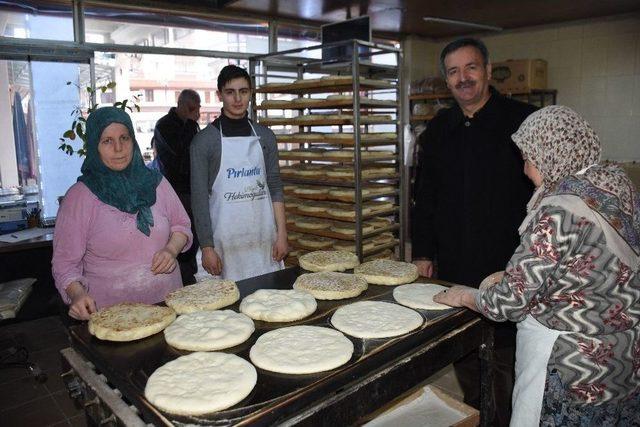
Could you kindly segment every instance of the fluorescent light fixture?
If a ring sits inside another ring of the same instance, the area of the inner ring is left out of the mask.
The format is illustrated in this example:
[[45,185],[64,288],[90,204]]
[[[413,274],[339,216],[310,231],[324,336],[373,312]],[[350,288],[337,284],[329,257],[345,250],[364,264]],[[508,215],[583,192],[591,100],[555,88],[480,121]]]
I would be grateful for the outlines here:
[[470,22],[443,18],[425,16],[423,19],[426,22],[431,23],[435,23],[449,25],[455,25],[465,27],[495,31],[502,31],[504,28],[500,27],[488,25]]

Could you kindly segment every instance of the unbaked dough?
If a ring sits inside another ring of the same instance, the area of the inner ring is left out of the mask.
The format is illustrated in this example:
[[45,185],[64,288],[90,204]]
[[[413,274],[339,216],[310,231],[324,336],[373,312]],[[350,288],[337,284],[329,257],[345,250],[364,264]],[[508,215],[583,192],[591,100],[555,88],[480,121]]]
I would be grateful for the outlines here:
[[331,322],[334,327],[346,334],[360,338],[384,338],[402,335],[418,328],[423,324],[423,317],[415,311],[397,304],[379,301],[360,301],[338,308],[331,318]]
[[302,325],[280,328],[266,333],[260,336],[250,351],[250,359],[258,367],[269,371],[290,374],[306,374],[331,370],[345,364],[351,359],[354,349],[353,343],[340,332],[333,329],[323,327]]
[[164,331],[165,341],[173,347],[183,350],[194,351],[211,351],[224,349],[238,345],[247,340],[255,329],[253,321],[245,315],[231,310],[214,310],[210,311],[202,311],[181,315],[170,325]]
[[288,322],[302,319],[310,315],[316,310],[317,306],[316,300],[310,293],[293,289],[288,290],[274,289],[261,289],[243,299],[240,305],[240,311],[255,320],[261,320],[269,322]]
[[444,310],[452,307],[438,303],[433,301],[433,296],[442,291],[448,289],[447,287],[430,283],[412,283],[396,287],[393,291],[393,296],[396,301],[401,304],[413,308],[431,310]]
[[147,400],[162,411],[178,415],[202,415],[226,409],[238,403],[250,394],[257,382],[257,373],[255,369],[250,363],[236,355],[217,352],[195,352],[169,362],[157,369],[147,380],[144,393]]

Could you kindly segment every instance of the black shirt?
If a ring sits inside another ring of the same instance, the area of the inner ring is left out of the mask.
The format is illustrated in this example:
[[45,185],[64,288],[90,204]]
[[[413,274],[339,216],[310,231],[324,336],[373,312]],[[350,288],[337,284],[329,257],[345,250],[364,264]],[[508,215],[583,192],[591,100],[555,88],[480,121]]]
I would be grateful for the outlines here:
[[227,117],[221,108],[221,115],[212,122],[212,125],[218,129],[222,126],[223,135],[226,137],[234,137],[249,136],[254,135],[248,117],[248,113],[245,113],[245,117],[238,119],[234,119]]
[[412,244],[413,258],[427,258],[438,261],[438,278],[456,283],[476,287],[484,277],[496,271],[503,270],[519,243],[518,228],[526,214],[526,205],[533,191],[533,185],[523,173],[523,159],[511,137],[526,117],[534,111],[536,107],[502,96],[492,88],[490,99],[472,118],[466,118],[458,105],[439,112],[421,136],[419,142],[422,146],[421,167],[415,190],[416,203],[413,215],[412,232]]
[[166,115],[159,119],[154,130],[154,141],[159,159],[161,164],[161,171],[178,194],[190,194],[190,159],[189,150],[191,141],[199,130],[198,124],[194,121],[190,119],[183,121],[178,115],[174,106]]

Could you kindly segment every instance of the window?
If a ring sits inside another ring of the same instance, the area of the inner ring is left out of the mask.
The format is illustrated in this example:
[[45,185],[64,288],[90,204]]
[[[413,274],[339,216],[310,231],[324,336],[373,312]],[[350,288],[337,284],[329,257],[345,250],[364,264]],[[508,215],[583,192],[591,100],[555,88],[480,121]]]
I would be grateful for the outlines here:
[[86,38],[93,37],[97,34],[101,35],[104,43],[178,48],[235,52],[259,53],[268,53],[268,23],[264,21],[246,20],[208,19],[190,16],[175,16],[144,11],[131,11],[108,8],[85,7],[85,18]]
[[144,97],[145,102],[153,102],[154,100],[154,93],[153,89],[144,89],[143,97]]
[[38,39],[72,41],[73,37],[72,11],[70,1],[65,5],[60,2],[32,1],[10,1],[0,1],[0,35],[5,37],[27,39],[31,38]]

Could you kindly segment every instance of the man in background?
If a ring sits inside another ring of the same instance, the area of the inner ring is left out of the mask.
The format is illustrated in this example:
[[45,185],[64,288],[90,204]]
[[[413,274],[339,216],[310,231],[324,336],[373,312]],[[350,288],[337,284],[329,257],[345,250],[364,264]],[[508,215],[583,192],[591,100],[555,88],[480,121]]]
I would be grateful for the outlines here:
[[[533,188],[523,171],[524,162],[511,136],[535,107],[503,96],[490,86],[491,70],[487,48],[479,39],[463,38],[449,43],[440,54],[440,69],[456,103],[450,108],[440,110],[420,138],[422,150],[420,175],[416,181],[415,196],[416,201],[412,225],[412,258],[422,276],[433,277],[437,265],[437,277],[443,280],[477,288],[482,280],[492,273],[503,270],[519,243],[518,228],[526,214],[526,205],[532,194]],[[512,322],[495,324],[495,365],[493,392],[498,415],[491,425],[504,426],[509,424],[511,395],[513,390],[516,328]],[[479,354],[475,352],[453,365],[465,396],[465,403],[479,407]]]
[[200,97],[197,92],[191,89],[185,89],[179,95],[176,107],[172,107],[166,115],[159,119],[156,124],[152,143],[157,153],[157,157],[161,166],[161,171],[172,186],[179,197],[190,218],[193,237],[193,244],[190,249],[177,257],[184,285],[196,283],[195,275],[198,270],[196,256],[199,246],[195,231],[194,222],[191,206],[190,165],[190,147],[192,139],[199,131],[198,121],[200,114]]

